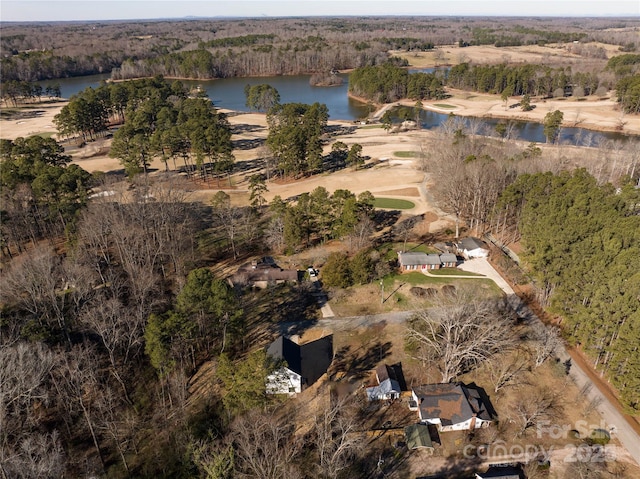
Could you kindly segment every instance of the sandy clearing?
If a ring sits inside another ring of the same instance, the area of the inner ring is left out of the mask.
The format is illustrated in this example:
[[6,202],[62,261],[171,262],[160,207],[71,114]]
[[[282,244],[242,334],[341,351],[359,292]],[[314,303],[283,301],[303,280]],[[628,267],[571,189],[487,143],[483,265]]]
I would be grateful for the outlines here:
[[19,137],[26,137],[42,133],[58,131],[53,123],[54,116],[59,113],[62,108],[68,102],[58,102],[53,104],[38,104],[30,105],[30,110],[44,112],[40,115],[33,118],[9,119],[0,119],[0,138],[13,140]]

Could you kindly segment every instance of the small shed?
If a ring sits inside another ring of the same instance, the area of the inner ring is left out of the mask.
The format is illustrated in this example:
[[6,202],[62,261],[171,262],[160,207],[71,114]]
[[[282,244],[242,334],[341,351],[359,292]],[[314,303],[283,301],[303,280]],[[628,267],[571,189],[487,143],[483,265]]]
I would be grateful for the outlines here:
[[407,446],[410,449],[426,448],[433,449],[433,445],[429,431],[429,426],[422,424],[413,424],[404,428]]

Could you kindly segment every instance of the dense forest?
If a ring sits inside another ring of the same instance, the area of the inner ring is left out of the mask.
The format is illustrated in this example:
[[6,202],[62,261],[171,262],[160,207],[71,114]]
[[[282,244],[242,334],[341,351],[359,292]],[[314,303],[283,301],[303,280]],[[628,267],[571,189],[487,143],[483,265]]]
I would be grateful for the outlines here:
[[[616,44],[624,51],[633,52],[638,46],[637,36],[629,28],[637,26],[637,19],[604,19],[518,18],[513,19],[469,18],[420,18],[404,17],[382,18],[360,18],[265,19],[109,22],[30,24],[2,23],[3,33],[0,43],[3,81],[16,80],[31,81],[114,71],[115,78],[128,78],[161,74],[167,76],[198,78],[326,72],[332,69],[347,69],[377,64],[387,59],[389,50],[426,51],[437,45],[524,45],[554,42],[579,42],[600,41]],[[601,55],[577,44],[575,50],[588,57]]]
[[522,175],[501,194],[502,206],[516,212],[525,248],[524,257],[553,312],[559,314],[563,321],[563,331],[572,343],[579,344],[594,361],[594,366],[606,374],[617,388],[623,401],[632,414],[640,412],[640,305],[640,191],[628,182],[618,190],[609,184],[598,185],[595,179],[584,170],[578,170],[573,173]]

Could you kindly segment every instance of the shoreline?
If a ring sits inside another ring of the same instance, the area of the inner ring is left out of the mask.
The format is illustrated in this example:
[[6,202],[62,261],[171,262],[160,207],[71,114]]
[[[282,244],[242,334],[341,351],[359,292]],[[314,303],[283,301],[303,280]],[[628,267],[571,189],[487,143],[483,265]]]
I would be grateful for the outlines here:
[[[516,121],[543,124],[545,113],[554,110],[559,110],[565,113],[561,128],[579,128],[595,132],[616,133],[629,137],[640,136],[640,116],[622,115],[614,111],[616,103],[611,100],[576,102],[570,102],[554,99],[543,100],[533,103],[537,108],[529,112],[503,109],[504,102],[498,98],[491,98],[491,95],[482,94],[483,99],[478,101],[456,97],[460,94],[469,94],[469,92],[456,92],[451,98],[440,100],[422,100],[423,109],[446,115],[453,114],[457,116]],[[370,115],[369,119],[378,119],[387,109],[399,106],[413,107],[416,102],[405,98],[395,102],[384,104],[372,103],[378,109]],[[440,108],[434,105],[440,103],[451,104],[454,108]],[[359,101],[367,101],[349,94],[349,96]],[[580,119],[581,113],[587,116]],[[478,98],[481,94],[474,95],[470,95]],[[620,115],[613,118],[612,114]],[[578,119],[572,120],[573,116]]]

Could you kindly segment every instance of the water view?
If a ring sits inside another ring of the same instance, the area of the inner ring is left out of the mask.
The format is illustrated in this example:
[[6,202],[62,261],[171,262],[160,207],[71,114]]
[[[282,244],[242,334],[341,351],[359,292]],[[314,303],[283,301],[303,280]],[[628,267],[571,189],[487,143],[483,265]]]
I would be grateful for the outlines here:
[[[198,87],[204,90],[217,108],[239,111],[246,111],[244,88],[247,84],[254,85],[266,83],[277,89],[280,94],[282,103],[297,102],[310,104],[316,102],[327,104],[330,119],[351,121],[364,118],[371,112],[370,106],[347,97],[348,74],[340,74],[344,81],[342,85],[331,87],[317,87],[309,85],[309,75],[217,79],[213,80],[182,80],[185,85],[192,88]],[[568,144],[587,146],[594,146],[605,140],[625,140],[636,137],[613,132],[601,132],[580,128],[561,128],[559,142]],[[97,88],[101,83],[109,78],[109,74],[96,75],[53,80],[41,82],[43,87],[60,84],[62,98],[68,98],[88,87]],[[545,142],[542,124],[533,122],[517,121],[515,125],[518,139],[534,142]],[[420,115],[421,126],[425,129],[437,128],[448,118],[448,114],[425,110]],[[496,124],[504,120],[484,118],[486,126],[485,134],[494,135]],[[431,72],[432,68],[419,71]]]

